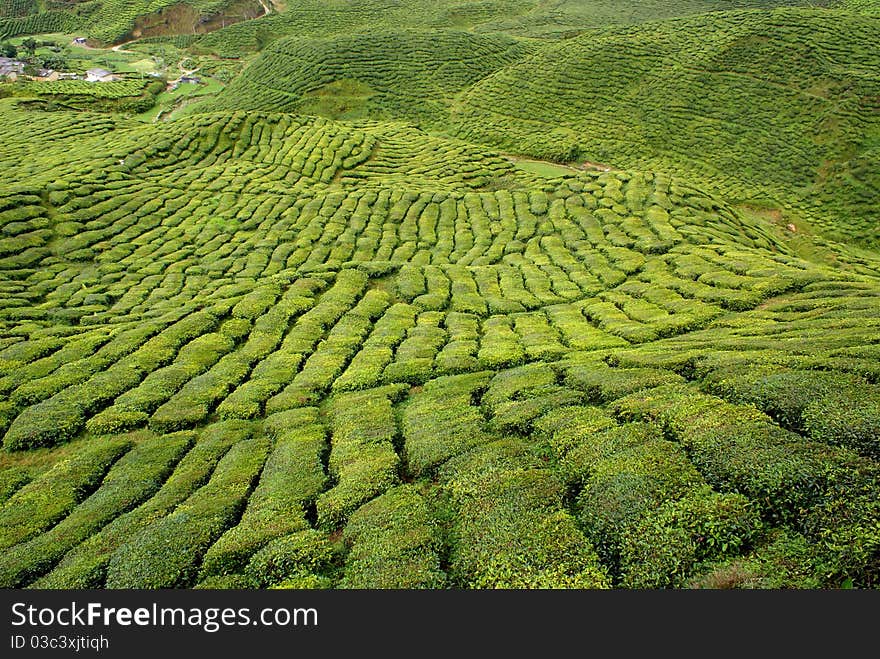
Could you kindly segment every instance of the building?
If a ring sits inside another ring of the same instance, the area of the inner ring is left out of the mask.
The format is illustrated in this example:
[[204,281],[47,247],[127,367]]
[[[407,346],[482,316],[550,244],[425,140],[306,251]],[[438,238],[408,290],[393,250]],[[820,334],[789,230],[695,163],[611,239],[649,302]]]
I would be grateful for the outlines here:
[[190,75],[184,75],[179,78],[179,82],[182,84],[201,84],[201,78]]
[[73,44],[82,46],[86,45],[87,39],[84,37],[77,37],[73,39]]
[[6,77],[14,81],[18,76],[22,74],[24,70],[24,63],[7,57],[0,57],[0,77]]
[[120,78],[106,69],[98,68],[93,68],[86,71],[86,80],[89,82],[109,82],[118,80]]
[[53,82],[59,80],[60,76],[59,72],[49,69],[40,69],[34,79],[41,82]]

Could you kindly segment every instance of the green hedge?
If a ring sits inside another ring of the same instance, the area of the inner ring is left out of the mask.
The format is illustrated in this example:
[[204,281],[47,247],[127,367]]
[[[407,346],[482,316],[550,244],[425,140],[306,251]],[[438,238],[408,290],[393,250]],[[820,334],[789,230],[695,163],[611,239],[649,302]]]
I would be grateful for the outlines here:
[[444,461],[473,447],[491,440],[493,436],[484,429],[484,422],[480,409],[472,404],[472,398],[486,387],[491,377],[491,373],[480,372],[472,374],[440,377],[426,383],[422,390],[410,396],[402,406],[401,423],[405,440],[404,451],[409,472],[416,477],[429,473]]
[[557,458],[563,458],[568,452],[582,444],[592,442],[594,436],[604,430],[614,427],[616,423],[612,417],[599,407],[574,405],[570,406],[561,406],[545,413],[534,422],[533,427],[535,436],[546,439]]
[[753,550],[746,555],[709,562],[700,567],[684,585],[689,588],[716,589],[816,589],[827,587],[828,583],[822,576],[821,557],[816,545],[798,533],[781,529],[774,531]]
[[144,440],[129,451],[114,464],[97,490],[73,509],[71,513],[47,532],[12,548],[0,557],[0,587],[11,588],[20,587],[47,571],[62,558],[65,553],[122,513],[134,507],[157,491],[180,458],[192,446],[190,437],[159,437]]
[[198,489],[168,515],[148,525],[132,537],[114,552],[107,564],[106,588],[153,588],[188,587],[194,582],[200,562],[206,550],[238,517],[250,493],[265,459],[269,446],[268,440],[250,439],[236,443],[220,461],[207,484]]
[[792,521],[806,509],[818,502],[831,483],[847,472],[847,464],[854,458],[848,451],[809,441],[772,423],[768,417],[752,407],[731,405],[715,397],[702,394],[688,388],[672,386],[653,389],[618,400],[614,405],[618,414],[625,418],[656,420],[687,450],[691,459],[709,483],[715,487],[741,493],[758,503],[767,519],[773,521]]
[[736,555],[749,548],[762,529],[760,516],[754,505],[741,495],[714,493],[707,488],[676,501],[666,503],[654,514],[648,516],[640,523],[629,527],[623,537],[621,551],[621,586],[625,588],[662,588],[683,586],[698,562]]
[[81,502],[99,486],[113,463],[132,447],[132,442],[124,438],[107,437],[85,442],[72,457],[66,457],[10,497],[0,508],[0,549],[5,549],[33,538],[65,517]]
[[672,384],[683,383],[685,379],[673,372],[648,368],[610,368],[601,363],[594,366],[575,366],[566,370],[565,383],[572,388],[584,391],[590,402],[605,403],[643,389]]
[[[599,553],[610,565],[616,565],[623,537],[628,530],[654,511],[663,503],[681,498],[694,489],[704,485],[703,479],[677,444],[664,440],[648,438],[645,442],[621,448],[603,456],[604,451],[594,449],[601,457],[587,467],[583,487],[577,498],[578,519]],[[622,433],[613,431],[612,441],[619,440]],[[573,460],[568,460],[569,469]]]
[[413,486],[403,485],[392,489],[358,509],[350,518],[344,529],[343,538],[351,548],[347,556],[344,574],[338,587],[362,589],[390,588],[394,589],[441,588],[445,585],[445,575],[440,565],[441,539],[437,522],[432,516],[425,500]]
[[[219,461],[232,445],[247,438],[251,432],[250,425],[242,422],[224,422],[209,426],[203,430],[194,446],[183,458],[158,492],[150,499],[133,510],[119,516],[94,535],[69,552],[49,574],[35,582],[34,587],[45,588],[96,588],[104,584],[107,564],[117,549],[155,521],[169,514],[182,502],[206,482]],[[172,442],[181,441],[190,443],[197,437],[191,430],[163,436]]]
[[308,582],[331,568],[336,559],[335,550],[324,533],[310,529],[280,537],[271,541],[252,556],[245,569],[244,575],[258,586],[263,587],[287,583],[288,587],[302,587],[303,581]]
[[241,571],[252,554],[272,539],[299,531],[309,527],[305,515],[306,507],[313,504],[323,489],[326,479],[320,459],[326,448],[325,430],[317,421],[317,410],[311,407],[274,414],[266,420],[265,427],[275,441],[259,481],[238,524],[224,533],[210,548],[206,554],[200,572],[201,576],[232,574]]
[[880,447],[880,388],[868,384],[862,379],[849,374],[820,371],[789,370],[781,367],[747,368],[740,366],[712,371],[702,380],[704,389],[734,403],[752,403],[786,427],[806,434],[815,440],[847,447],[876,456]]
[[335,485],[317,499],[318,524],[324,529],[334,529],[344,524],[350,514],[363,504],[398,482],[400,461],[394,446],[398,433],[392,401],[403,390],[399,387],[390,387],[343,394],[334,397],[328,410],[332,429],[329,469],[331,477],[335,479]]
[[814,440],[849,448],[876,459],[880,458],[880,388],[874,386],[861,389],[861,395],[853,391],[837,391],[819,400],[810,402],[802,411],[802,422],[805,433]]
[[573,518],[562,508],[562,486],[548,470],[509,466],[497,462],[492,447],[486,447],[486,455],[492,462],[489,468],[482,467],[480,458],[469,460],[470,468],[458,466],[459,475],[442,484],[455,510],[450,559],[450,572],[453,582],[461,586],[477,588],[608,588],[610,583],[594,549],[577,527]]

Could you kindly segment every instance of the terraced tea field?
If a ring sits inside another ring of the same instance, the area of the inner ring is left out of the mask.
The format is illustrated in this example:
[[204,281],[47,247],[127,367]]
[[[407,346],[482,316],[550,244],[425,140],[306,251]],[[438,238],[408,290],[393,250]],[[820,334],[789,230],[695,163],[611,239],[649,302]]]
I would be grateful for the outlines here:
[[[7,588],[877,588],[880,584],[880,264],[877,239],[877,20],[858,2],[844,9],[768,10],[780,2],[567,3],[406,1],[389,8],[375,3],[300,3],[205,34],[147,38],[132,46],[153,57],[192,57],[208,74],[232,62],[226,88],[170,120],[144,124],[137,116],[158,91],[141,81],[0,84],[0,152],[0,586]],[[136,6],[96,22],[60,3],[16,3],[0,3],[0,25],[70,14],[108,42],[145,17]],[[237,3],[198,3],[194,10],[228,9]]]

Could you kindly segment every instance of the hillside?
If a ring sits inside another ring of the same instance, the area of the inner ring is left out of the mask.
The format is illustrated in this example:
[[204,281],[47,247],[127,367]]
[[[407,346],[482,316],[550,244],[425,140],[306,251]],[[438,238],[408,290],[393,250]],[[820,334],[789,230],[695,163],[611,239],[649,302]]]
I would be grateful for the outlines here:
[[164,35],[202,33],[234,23],[249,20],[265,14],[264,6],[257,0],[147,0],[78,0],[74,2],[62,0],[1,0],[0,5],[0,38],[29,34],[65,31],[78,31],[97,44],[116,43],[135,38]]
[[770,12],[723,13],[588,34],[541,51],[479,83],[465,93],[453,113],[454,134],[510,150],[558,160],[584,159],[619,166],[678,172],[735,200],[768,199],[806,209],[818,228],[832,235],[877,245],[876,201],[880,187],[878,145],[880,134],[880,54],[871,45],[880,38],[880,24],[874,19],[842,13],[789,9]]
[[[877,250],[877,20],[863,12],[746,2],[613,3],[448,2],[304,2],[207,33],[147,36],[119,51],[88,50],[118,67],[142,61],[162,68],[158,78],[133,73],[119,82],[33,81],[0,83],[0,311],[0,588],[878,588],[880,581],[880,256]],[[185,71],[196,71],[214,86],[176,106],[168,89],[148,91]],[[81,25],[106,29],[83,13]]]
[[534,49],[514,38],[492,35],[480,36],[468,32],[437,30],[430,32],[412,31],[376,32],[316,40],[297,38],[282,39],[274,43],[239,77],[226,88],[212,109],[243,109],[295,111],[339,118],[403,119],[439,126],[447,120],[453,98],[473,84],[530,54]]
[[[298,36],[274,41],[207,109],[247,109],[296,111],[336,118],[406,119],[433,131],[520,154],[560,162],[589,161],[617,167],[678,173],[740,205],[770,209],[790,222],[836,239],[878,245],[875,201],[880,190],[878,140],[880,136],[880,56],[871,45],[880,39],[877,19],[830,11],[783,9],[774,11],[728,12],[587,32],[581,36],[540,47],[531,41],[447,31],[369,32],[311,40]],[[461,55],[474,52],[474,61]]]

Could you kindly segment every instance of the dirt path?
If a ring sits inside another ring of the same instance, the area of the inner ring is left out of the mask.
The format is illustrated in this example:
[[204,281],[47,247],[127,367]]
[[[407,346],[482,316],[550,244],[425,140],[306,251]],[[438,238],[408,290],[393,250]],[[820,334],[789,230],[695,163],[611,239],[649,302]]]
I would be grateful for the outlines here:
[[183,77],[190,76],[201,70],[201,67],[197,67],[192,69],[185,69],[183,66],[183,59],[178,63],[178,67],[180,74],[178,78],[173,80],[169,80],[166,87],[167,91],[172,89],[180,84]]
[[123,49],[124,46],[134,42],[135,40],[131,40],[122,43],[112,47],[111,50],[114,52],[132,54],[137,54],[133,51]]
[[583,161],[578,168],[588,170],[596,170],[604,172],[610,172],[613,168],[607,165],[590,161]]
[[109,48],[103,47],[95,47],[84,44],[77,44],[72,42],[70,44],[87,50],[98,51],[110,51],[128,54],[138,54],[134,51],[126,50],[122,48],[129,44],[133,43],[138,40],[130,40]]

